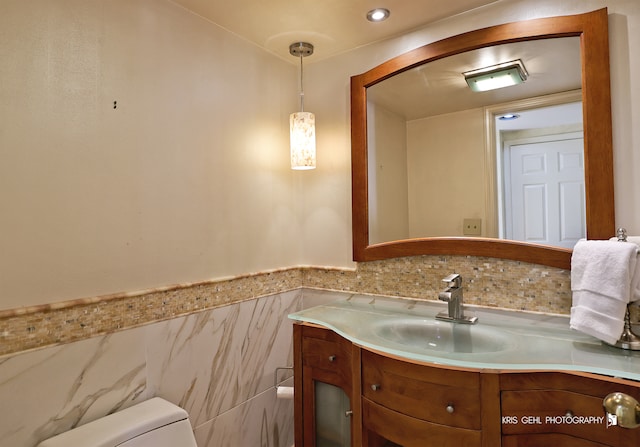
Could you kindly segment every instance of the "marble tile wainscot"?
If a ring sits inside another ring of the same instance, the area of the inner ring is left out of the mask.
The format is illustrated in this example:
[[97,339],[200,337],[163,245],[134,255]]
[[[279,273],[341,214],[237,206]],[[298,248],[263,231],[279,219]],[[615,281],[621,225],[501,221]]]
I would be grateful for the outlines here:
[[293,400],[276,400],[272,374],[276,367],[292,364],[291,324],[286,315],[301,309],[302,290],[297,290],[236,303],[159,322],[73,342],[6,356],[0,359],[0,400],[3,404],[0,422],[0,446],[32,447],[42,440],[105,415],[155,396],[161,396],[183,407],[189,412],[199,447],[214,447],[222,445],[268,445],[276,447],[290,447],[293,443]]

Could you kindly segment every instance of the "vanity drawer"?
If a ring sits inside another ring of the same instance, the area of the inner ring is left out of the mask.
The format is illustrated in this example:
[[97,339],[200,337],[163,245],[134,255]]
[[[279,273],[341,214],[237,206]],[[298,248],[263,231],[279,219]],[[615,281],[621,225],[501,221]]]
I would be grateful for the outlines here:
[[[460,428],[456,428],[430,422],[415,418],[387,408],[365,398],[362,403],[363,407],[363,426],[365,430],[372,432],[404,447],[421,447],[428,446],[451,447],[481,447],[482,439],[482,431]],[[367,436],[365,433],[365,442]]]
[[611,447],[606,445],[588,440],[583,438],[578,438],[563,434],[551,433],[545,434],[526,434],[503,436],[501,447]]
[[[505,373],[501,375],[501,397],[503,446],[508,447],[528,447],[546,444],[534,444],[533,439],[546,439],[544,434],[549,434],[562,441],[555,445],[550,439],[548,445],[554,445],[571,447],[575,445],[594,447],[600,445],[619,447],[640,446],[640,429],[627,429],[617,426],[607,426],[606,416],[603,407],[603,400],[609,393],[622,392],[640,399],[640,386],[639,382],[586,373],[544,372]],[[562,420],[566,416],[577,416],[578,419]],[[601,418],[601,420],[589,420],[584,417]]]
[[[603,398],[587,395],[565,390],[525,390],[523,391],[505,391],[501,393],[502,414],[503,418],[502,431],[503,435],[552,433],[586,440],[608,446],[639,445],[640,437],[634,430],[626,430],[619,427],[607,427],[607,422],[603,407]],[[505,423],[505,417],[510,417],[511,423]]]
[[308,326],[303,328],[302,347],[302,362],[304,366],[326,371],[342,377],[346,382],[350,382],[351,370],[351,343],[338,335],[332,331],[324,329]]
[[481,423],[480,373],[432,366],[397,360],[362,349],[362,393],[364,397],[387,408],[423,420],[455,427],[480,430]]

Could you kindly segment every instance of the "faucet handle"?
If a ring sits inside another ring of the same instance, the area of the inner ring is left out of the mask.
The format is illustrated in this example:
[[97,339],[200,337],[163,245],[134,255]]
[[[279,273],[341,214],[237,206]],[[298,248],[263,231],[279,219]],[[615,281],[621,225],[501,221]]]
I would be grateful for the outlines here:
[[457,288],[461,287],[462,283],[462,279],[460,275],[461,274],[453,273],[441,280],[444,282],[449,283],[453,283],[453,287]]

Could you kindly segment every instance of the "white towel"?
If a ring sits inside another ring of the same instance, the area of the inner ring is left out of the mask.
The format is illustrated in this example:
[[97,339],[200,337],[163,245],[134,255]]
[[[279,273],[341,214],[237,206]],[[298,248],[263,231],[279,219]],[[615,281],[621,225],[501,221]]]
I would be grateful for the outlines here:
[[609,344],[615,344],[620,337],[624,328],[624,313],[615,317],[601,313],[586,306],[573,306],[571,309],[570,324],[570,328],[592,336],[604,341]]
[[573,300],[571,312],[570,327],[593,336],[611,344],[617,341],[623,330],[627,305],[632,299],[632,280],[640,279],[640,275],[637,271],[638,264],[637,259],[638,247],[635,243],[614,241],[590,241],[580,240],[574,248],[571,263],[571,285]]

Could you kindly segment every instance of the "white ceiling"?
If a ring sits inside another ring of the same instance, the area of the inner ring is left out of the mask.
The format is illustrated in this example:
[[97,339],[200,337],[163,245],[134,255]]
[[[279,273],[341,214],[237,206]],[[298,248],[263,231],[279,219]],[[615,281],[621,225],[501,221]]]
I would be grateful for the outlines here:
[[[297,59],[289,54],[289,44],[305,40],[315,46],[314,55],[309,57],[309,61],[323,59],[374,42],[402,34],[432,22],[492,3],[499,0],[172,0],[189,10],[293,63],[297,63]],[[377,7],[387,8],[392,12],[388,20],[378,23],[372,23],[366,20],[366,12]]]
[[[290,55],[289,45],[303,40],[314,45],[314,54],[306,59],[304,63],[312,63],[369,44],[403,34],[439,20],[504,0],[170,0],[293,64],[298,64],[299,59]],[[414,108],[398,111],[409,118],[466,109],[518,99],[580,88],[581,78],[578,38],[554,40],[534,46],[523,44],[488,48],[420,67],[407,73],[407,78],[397,77],[397,82],[385,82],[392,93],[380,93],[377,99],[393,110],[390,97]],[[461,73],[472,69],[521,58],[529,71],[530,79],[520,89],[505,89],[483,94],[470,94]],[[367,11],[378,7],[387,8],[392,12],[388,20],[373,24],[366,19]],[[416,95],[416,84],[421,84],[423,95]],[[567,46],[558,44],[565,41]]]
[[[581,89],[580,39],[576,36],[551,39],[511,43],[474,50],[428,63],[387,79],[383,82],[367,88],[367,100],[410,120],[482,107],[575,90]],[[522,61],[529,75],[525,83],[516,86],[483,92],[474,92],[469,89],[463,76],[464,72],[518,59]]]

